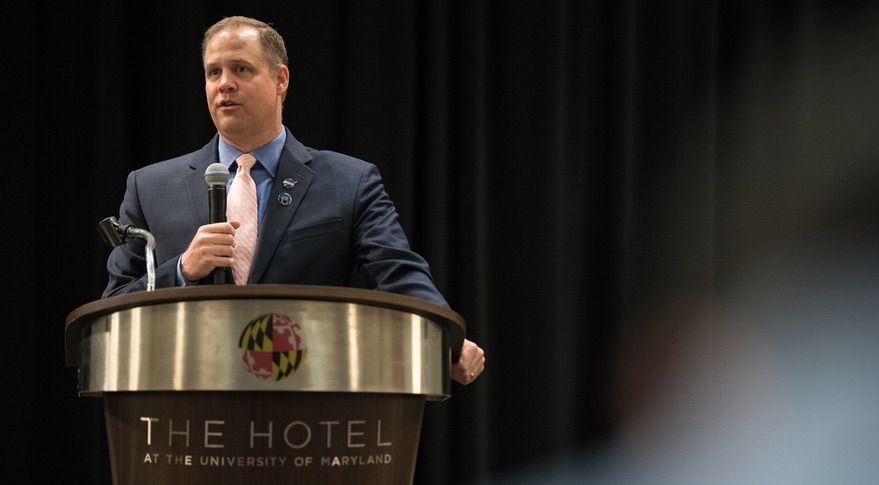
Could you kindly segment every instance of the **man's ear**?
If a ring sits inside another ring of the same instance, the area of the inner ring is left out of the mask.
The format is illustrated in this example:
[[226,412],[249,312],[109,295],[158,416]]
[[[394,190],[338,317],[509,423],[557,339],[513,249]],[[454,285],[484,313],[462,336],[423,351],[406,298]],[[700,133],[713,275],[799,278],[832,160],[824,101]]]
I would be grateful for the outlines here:
[[290,72],[287,66],[282,64],[278,68],[276,76],[277,90],[278,94],[282,95],[286,92],[289,87],[290,76]]

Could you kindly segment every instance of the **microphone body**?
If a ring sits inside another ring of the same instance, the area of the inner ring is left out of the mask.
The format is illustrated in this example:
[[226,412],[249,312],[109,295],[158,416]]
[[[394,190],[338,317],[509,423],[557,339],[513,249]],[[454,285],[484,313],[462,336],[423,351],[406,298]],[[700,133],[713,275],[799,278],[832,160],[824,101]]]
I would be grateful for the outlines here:
[[226,222],[226,202],[227,192],[225,186],[209,186],[208,190],[209,208],[209,222],[213,224],[219,222]]
[[[229,176],[229,171],[225,166],[219,163],[213,163],[207,169],[205,173],[205,179],[208,185],[209,223],[226,222],[226,199],[227,195],[226,186]],[[213,270],[213,284],[227,284],[227,268],[219,267]]]

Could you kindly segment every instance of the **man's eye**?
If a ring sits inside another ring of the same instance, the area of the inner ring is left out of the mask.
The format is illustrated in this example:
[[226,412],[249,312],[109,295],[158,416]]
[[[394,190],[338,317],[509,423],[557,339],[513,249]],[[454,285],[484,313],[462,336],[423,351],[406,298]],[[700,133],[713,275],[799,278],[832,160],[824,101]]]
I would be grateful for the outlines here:
[[218,76],[220,71],[217,69],[212,69],[207,71],[207,75],[210,77],[214,77]]
[[240,73],[241,72],[246,72],[248,70],[247,67],[243,66],[238,66],[236,70]]

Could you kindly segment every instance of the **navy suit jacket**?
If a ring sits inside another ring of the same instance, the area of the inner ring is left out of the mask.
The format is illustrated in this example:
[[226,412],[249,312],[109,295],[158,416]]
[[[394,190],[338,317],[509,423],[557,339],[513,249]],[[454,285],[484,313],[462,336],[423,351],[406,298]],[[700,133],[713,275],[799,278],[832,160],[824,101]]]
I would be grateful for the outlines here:
[[[370,163],[338,153],[305,147],[288,132],[264,214],[248,284],[268,283],[349,286],[358,272],[365,287],[417,297],[446,306],[446,302],[433,283],[427,262],[412,250],[400,225],[395,207],[385,190],[378,169]],[[176,270],[179,257],[187,248],[199,226],[209,223],[208,196],[204,173],[208,165],[218,161],[216,137],[200,150],[133,171],[128,175],[126,192],[120,209],[119,222],[148,230],[156,238],[156,288],[176,286]],[[143,240],[134,240],[113,249],[108,259],[109,281],[103,297],[146,289],[146,270]],[[293,199],[289,205],[280,204],[278,197],[285,192]],[[293,188],[287,189],[281,184],[287,178],[296,182]]]

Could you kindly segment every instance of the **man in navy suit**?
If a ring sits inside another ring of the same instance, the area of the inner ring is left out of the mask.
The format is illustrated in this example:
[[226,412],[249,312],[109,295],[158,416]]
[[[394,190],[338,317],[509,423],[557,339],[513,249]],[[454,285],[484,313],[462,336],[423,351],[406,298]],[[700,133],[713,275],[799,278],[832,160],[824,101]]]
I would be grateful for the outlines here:
[[[238,220],[210,224],[204,176],[207,166],[218,161],[236,172],[236,157],[247,152],[258,160],[250,171],[256,184],[259,221],[257,245],[247,283],[269,283],[349,286],[353,274],[358,272],[369,288],[415,296],[447,307],[446,301],[434,285],[426,260],[412,251],[375,165],[335,152],[311,149],[302,145],[282,123],[282,109],[290,78],[283,38],[270,26],[257,20],[243,17],[228,17],[206,30],[202,47],[207,104],[218,133],[203,149],[130,172],[119,221],[149,230],[156,239],[156,288],[207,283],[215,268],[231,268]],[[115,248],[108,259],[109,282],[104,297],[146,289],[146,267],[141,244],[131,242]],[[484,353],[475,343],[465,340],[460,359],[452,368],[451,376],[461,384],[472,382],[484,369]]]

